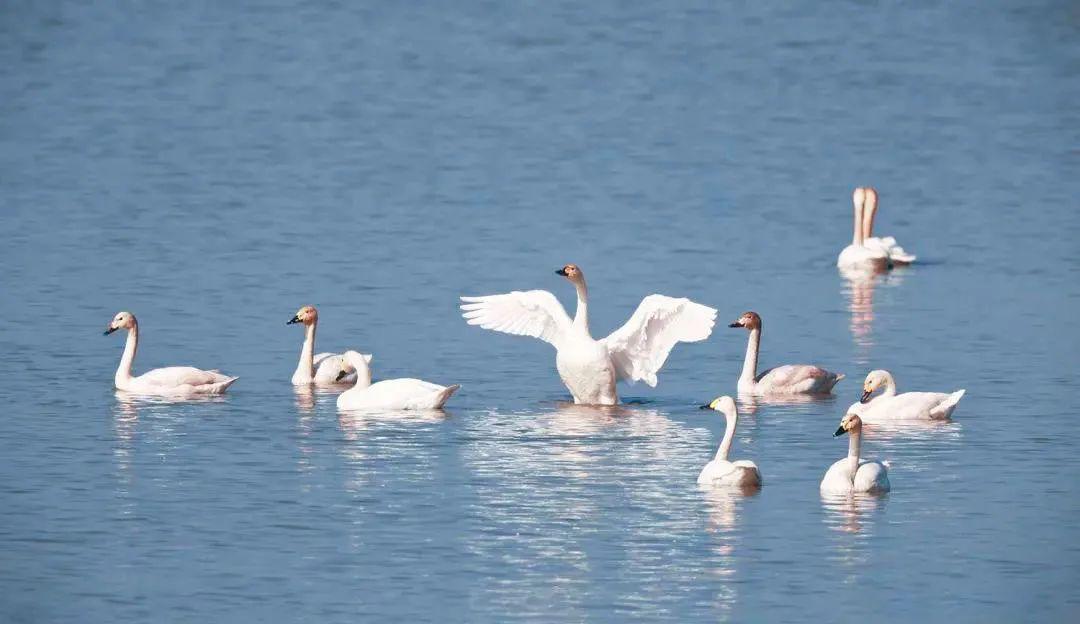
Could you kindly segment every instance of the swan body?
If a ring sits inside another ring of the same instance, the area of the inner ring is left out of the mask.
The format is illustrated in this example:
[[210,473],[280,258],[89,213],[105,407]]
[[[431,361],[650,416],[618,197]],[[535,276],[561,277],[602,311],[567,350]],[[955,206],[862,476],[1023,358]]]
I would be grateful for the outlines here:
[[372,356],[347,350],[342,356],[346,367],[342,374],[354,374],[357,380],[355,386],[339,395],[336,402],[338,408],[346,410],[369,410],[373,409],[394,410],[440,409],[460,387],[459,385],[443,386],[412,378],[393,379],[372,383],[370,365]]
[[[952,393],[930,392],[910,392],[897,394],[895,380],[890,372],[883,370],[870,371],[864,382],[861,401],[848,410],[858,413],[864,422],[878,422],[904,420],[943,420],[949,418],[966,391],[962,389]],[[871,398],[873,393],[884,386],[882,393],[876,397]]]
[[852,244],[844,248],[838,257],[837,266],[842,269],[858,269],[876,272],[883,271],[898,265],[910,264],[916,260],[916,256],[905,251],[896,241],[895,237],[873,237],[872,232],[878,204],[878,195],[875,189],[868,187],[857,187],[853,194],[854,216],[854,231]]
[[725,415],[726,425],[724,437],[714,459],[707,463],[697,478],[697,484],[715,487],[755,488],[761,486],[763,481],[759,470],[754,462],[747,460],[728,461],[728,457],[737,424],[738,414],[734,399],[724,395],[701,408],[719,411]]
[[862,421],[857,414],[848,413],[843,418],[834,436],[842,435],[847,432],[850,436],[848,456],[832,464],[820,484],[820,491],[824,494],[875,493],[888,492],[891,487],[887,474],[887,463],[867,460],[859,458],[862,432]]
[[292,385],[311,385],[324,386],[356,383],[356,373],[347,373],[343,378],[341,374],[345,370],[346,364],[342,354],[322,353],[314,355],[314,344],[318,321],[318,312],[314,306],[304,306],[286,324],[303,324],[305,328],[305,337],[298,364],[291,378]]
[[131,372],[138,345],[138,323],[134,315],[129,312],[120,312],[111,321],[104,333],[107,335],[121,329],[126,329],[128,333],[122,358],[114,377],[114,384],[117,389],[136,394],[163,396],[201,396],[222,394],[239,378],[225,375],[216,370],[204,370],[192,367],[180,366],[154,369],[136,377]]
[[588,295],[583,273],[576,265],[570,264],[555,272],[565,277],[575,286],[578,300],[576,314],[572,320],[552,293],[543,290],[522,291],[479,297],[461,297],[463,315],[469,324],[496,331],[538,338],[556,347],[556,367],[560,377],[577,404],[613,405],[619,402],[616,384],[617,380],[642,381],[655,388],[658,373],[676,343],[705,340],[711,333],[717,310],[682,298],[674,298],[655,294],[645,297],[628,322],[605,338],[597,340],[592,337],[588,324]]
[[834,373],[817,366],[804,364],[779,366],[757,373],[757,367],[762,327],[761,317],[753,311],[745,313],[728,326],[734,328],[744,328],[750,331],[743,368],[737,386],[739,393],[752,395],[815,394],[828,394],[837,383],[844,378],[844,374]]

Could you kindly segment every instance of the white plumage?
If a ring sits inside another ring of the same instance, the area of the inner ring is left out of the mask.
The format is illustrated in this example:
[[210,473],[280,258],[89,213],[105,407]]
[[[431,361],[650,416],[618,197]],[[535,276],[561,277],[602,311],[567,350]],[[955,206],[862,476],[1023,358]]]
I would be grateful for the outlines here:
[[459,389],[460,385],[443,386],[417,379],[403,378],[380,381],[373,384],[370,369],[371,355],[348,351],[341,355],[345,363],[345,369],[342,374],[356,374],[356,385],[338,396],[336,402],[338,408],[346,410],[395,410],[440,409],[455,391]]
[[828,394],[837,383],[844,378],[843,374],[835,373],[814,365],[805,364],[783,365],[757,373],[761,336],[763,329],[762,318],[755,312],[749,310],[728,326],[732,328],[743,328],[749,331],[748,343],[743,366],[737,385],[740,394],[764,396]]
[[[890,372],[883,370],[875,370],[868,373],[863,386],[863,394],[859,403],[855,404],[848,410],[858,414],[864,422],[880,422],[910,420],[942,420],[950,418],[957,405],[966,392],[962,389],[951,393],[931,392],[910,392],[898,394],[894,377]],[[882,393],[876,397],[870,398],[874,391],[884,386]]]
[[328,386],[340,384],[350,384],[356,381],[356,373],[346,374],[344,378],[341,374],[345,369],[345,361],[342,355],[328,352],[314,355],[314,345],[318,322],[318,312],[314,306],[303,306],[286,325],[303,324],[305,328],[305,338],[297,366],[291,378],[292,385],[307,385]]
[[717,487],[756,488],[761,486],[763,482],[760,472],[755,463],[749,460],[728,461],[728,457],[738,421],[738,412],[734,400],[728,396],[722,396],[702,408],[712,409],[723,413],[726,421],[725,434],[714,458],[702,470],[697,479],[697,484]]
[[887,474],[887,463],[860,459],[862,429],[862,421],[857,414],[848,413],[843,418],[834,436],[849,433],[849,455],[831,465],[820,484],[820,491],[824,494],[847,494],[855,492],[874,493],[888,492],[891,487]]
[[621,379],[632,382],[640,380],[652,386],[656,386],[658,373],[676,343],[705,340],[712,332],[716,310],[683,298],[674,298],[656,294],[646,297],[626,324],[604,339],[593,340],[588,325],[588,297],[584,277],[578,266],[570,264],[557,272],[574,284],[578,297],[577,311],[572,321],[553,294],[543,290],[523,291],[480,297],[461,297],[463,315],[469,324],[504,333],[536,337],[556,347],[556,366],[562,380],[573,396],[575,403],[609,405],[618,404],[616,382]]

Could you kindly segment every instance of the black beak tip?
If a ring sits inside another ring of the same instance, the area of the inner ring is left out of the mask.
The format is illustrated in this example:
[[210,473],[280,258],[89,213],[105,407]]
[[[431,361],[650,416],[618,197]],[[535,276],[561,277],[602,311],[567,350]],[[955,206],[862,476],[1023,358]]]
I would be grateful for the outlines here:
[[117,330],[114,328],[107,328],[103,333],[103,335],[109,335],[115,331]]
[[346,377],[347,377],[348,373],[345,371],[340,371],[335,380],[337,382],[339,382]]
[[293,318],[286,322],[287,325],[291,324],[295,324],[300,322],[299,318],[294,316]]
[[737,328],[742,326],[737,322],[733,322],[728,325],[729,328]]
[[708,409],[709,409],[712,407],[708,404],[704,404],[699,406],[699,409],[703,410]]
[[841,426],[834,432],[833,437],[838,437],[842,435],[846,432],[842,426]]
[[556,274],[565,277],[567,274],[565,270],[566,269],[560,269],[555,271]]
[[864,404],[866,403],[870,400],[871,392],[864,392],[861,397],[859,402]]

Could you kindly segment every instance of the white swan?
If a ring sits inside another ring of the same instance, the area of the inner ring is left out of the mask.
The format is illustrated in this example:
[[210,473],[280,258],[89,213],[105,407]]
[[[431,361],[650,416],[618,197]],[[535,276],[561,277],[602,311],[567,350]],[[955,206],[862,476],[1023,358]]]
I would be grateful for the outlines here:
[[848,456],[836,462],[829,468],[820,485],[820,491],[824,494],[848,494],[854,492],[886,492],[891,489],[887,474],[887,463],[859,459],[862,431],[862,422],[857,414],[848,413],[843,418],[834,436],[840,436],[846,432],[850,436]]
[[864,188],[860,187],[853,192],[854,219],[852,243],[843,249],[838,257],[837,267],[841,269],[864,271],[876,273],[886,271],[889,267],[888,255],[878,247],[871,248],[864,245],[866,232],[864,216],[866,193]]
[[[883,370],[873,370],[865,378],[860,402],[848,410],[858,414],[866,422],[876,422],[902,420],[941,420],[948,419],[965,393],[964,389],[951,393],[929,392],[909,392],[897,394],[895,380],[890,372]],[[870,398],[875,391],[884,386],[884,390],[876,397]]]
[[[885,254],[888,259],[889,266],[910,264],[916,260],[916,256],[905,251],[896,241],[895,237],[874,237],[872,233],[878,204],[878,194],[875,188],[869,187],[863,187],[863,193],[865,197],[862,222],[863,236],[863,246],[869,249],[878,251]],[[860,189],[856,189],[857,195]]]
[[191,367],[170,367],[154,369],[138,376],[132,376],[132,368],[138,345],[138,323],[134,315],[129,312],[123,311],[116,314],[103,334],[107,335],[121,329],[127,329],[128,333],[122,357],[114,377],[114,384],[117,389],[137,394],[167,396],[217,395],[225,392],[238,378],[225,375],[216,370],[207,371]]
[[346,367],[339,375],[356,374],[356,386],[339,395],[336,402],[338,408],[346,410],[381,409],[387,410],[440,409],[455,391],[459,389],[460,385],[442,386],[416,379],[405,378],[385,380],[372,384],[370,363],[373,356],[352,351],[347,351],[341,355]]
[[742,327],[750,331],[743,367],[737,386],[739,392],[752,395],[809,394],[829,394],[832,389],[845,376],[813,365],[785,365],[772,368],[757,375],[758,358],[762,328],[761,316],[749,310],[728,326],[732,328]]
[[330,353],[321,353],[314,356],[314,344],[318,321],[318,312],[314,306],[304,306],[285,324],[290,325],[299,323],[305,325],[305,337],[297,367],[291,378],[292,385],[321,385],[350,384],[356,382],[356,373],[351,373],[341,378],[340,373],[345,369],[342,355]]
[[565,277],[574,285],[577,293],[577,311],[572,321],[554,295],[547,291],[536,290],[478,297],[461,297],[463,314],[469,324],[496,331],[539,338],[553,345],[557,349],[556,366],[562,380],[577,404],[615,405],[619,402],[616,380],[643,381],[654,387],[657,382],[656,376],[676,342],[694,342],[706,339],[711,333],[716,313],[715,309],[684,299],[654,294],[646,296],[626,324],[602,340],[594,340],[589,331],[587,287],[583,274],[576,265],[569,264],[555,273]]
[[699,475],[697,483],[701,485],[747,488],[761,487],[763,481],[759,470],[754,462],[747,460],[728,461],[728,456],[738,421],[738,412],[734,400],[728,396],[722,396],[706,405],[702,405],[700,409],[713,409],[724,414],[726,421],[725,433],[714,459],[707,463]]

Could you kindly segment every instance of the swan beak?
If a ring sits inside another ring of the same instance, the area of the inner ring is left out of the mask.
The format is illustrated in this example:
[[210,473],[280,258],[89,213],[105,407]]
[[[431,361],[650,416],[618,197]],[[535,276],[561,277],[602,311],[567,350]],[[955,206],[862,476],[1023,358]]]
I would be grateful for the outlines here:
[[287,321],[286,325],[299,323],[302,321],[297,317],[299,316],[294,316],[291,320]]
[[565,269],[560,269],[555,271],[556,274],[562,276],[566,277],[567,275]]
[[348,376],[349,373],[345,372],[347,371],[341,370],[343,371],[340,371],[335,380],[335,382],[341,382],[344,378]]
[[117,328],[112,327],[108,327],[103,333],[103,335],[108,335],[118,330],[117,329]]
[[729,328],[737,328],[741,327],[741,324],[737,322],[733,322],[728,325]]
[[843,426],[840,426],[833,435],[833,437],[837,437],[842,435],[846,433],[846,432]]
[[864,404],[868,402],[871,396],[872,392],[873,391],[864,391],[861,396],[860,400],[861,401],[859,402]]
[[711,409],[711,405],[709,404],[704,404],[700,406],[699,405],[699,409],[703,410],[707,409]]

